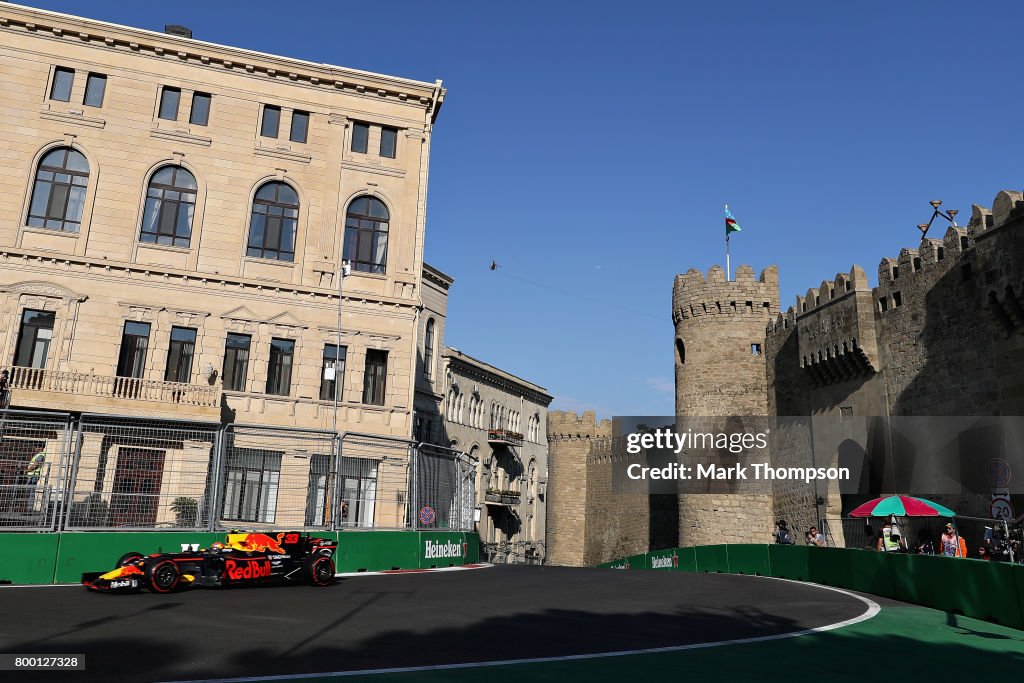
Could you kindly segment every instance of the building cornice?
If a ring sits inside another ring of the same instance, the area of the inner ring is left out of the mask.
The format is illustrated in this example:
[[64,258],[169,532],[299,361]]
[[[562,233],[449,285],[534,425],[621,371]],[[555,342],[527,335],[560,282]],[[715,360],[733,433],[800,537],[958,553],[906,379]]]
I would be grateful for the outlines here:
[[339,91],[349,95],[393,100],[421,108],[431,123],[435,120],[446,93],[439,80],[431,83],[280,56],[106,22],[4,2],[0,4],[0,29],[23,32],[53,39],[81,42],[97,48],[133,52],[208,68],[224,69],[274,80]]
[[[261,298],[273,296],[278,300],[285,298],[302,299],[315,305],[320,302],[337,306],[337,289],[312,287],[281,282],[265,281],[249,278],[192,272],[161,266],[95,259],[81,256],[21,249],[0,249],[0,264],[14,267],[19,261],[27,267],[35,266],[56,277],[94,276],[99,277],[117,277],[161,286],[198,287],[232,293],[242,296],[249,295]],[[344,292],[343,299],[344,304],[368,304],[382,309],[386,307],[412,316],[419,307],[419,301],[357,293]]]
[[446,290],[450,288],[454,281],[453,277],[426,263],[423,263],[423,275],[424,279],[428,280]]
[[542,387],[522,379],[454,349],[446,348],[442,355],[449,361],[449,366],[454,372],[462,374],[467,377],[491,384],[505,390],[513,391],[545,407],[549,405],[554,398]]

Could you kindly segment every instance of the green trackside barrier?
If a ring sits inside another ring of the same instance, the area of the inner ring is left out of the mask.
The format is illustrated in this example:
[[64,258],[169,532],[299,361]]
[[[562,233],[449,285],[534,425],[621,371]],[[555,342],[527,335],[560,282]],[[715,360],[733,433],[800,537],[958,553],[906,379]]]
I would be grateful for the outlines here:
[[727,545],[711,545],[695,547],[696,567],[698,572],[711,573],[719,572],[726,573],[730,572],[728,561]]
[[661,571],[678,571],[680,563],[680,549],[670,549],[668,550],[654,551],[647,553],[648,560],[645,568]]
[[57,555],[58,535],[51,533],[0,533],[0,545],[4,550],[0,555],[0,582],[18,584],[43,584],[53,582]]
[[[731,573],[763,574],[781,578],[801,580],[878,595],[1017,628],[1024,629],[1024,566],[988,561],[878,552],[856,549],[814,548],[803,546],[737,544],[655,551],[647,554],[649,558],[646,564],[641,555],[628,558],[632,569],[650,565],[653,558],[678,557],[678,571],[727,571]],[[624,561],[620,560],[600,566],[618,566]]]
[[771,576],[771,567],[768,546],[764,545],[747,545],[738,544],[726,546],[728,561],[728,572],[748,575]]
[[830,548],[815,548],[813,552],[808,551],[807,556],[809,581],[832,586],[839,588],[854,589],[854,582],[849,558],[844,549]]
[[[191,547],[205,548],[215,541],[223,541],[227,532],[65,532],[61,533],[2,533],[0,539],[6,551],[0,555],[0,581],[21,584],[78,583],[83,572],[108,570],[113,568],[118,558],[131,550],[145,554],[182,551]],[[339,540],[339,549],[334,561],[339,572],[350,572],[443,567],[479,562],[479,540],[477,534],[457,532],[367,531],[345,532],[316,532],[320,536]],[[428,557],[427,541],[436,549],[429,552],[436,557]]]
[[697,572],[697,563],[696,548],[692,547],[678,548],[679,556],[679,563],[678,570],[686,572]]
[[118,558],[131,551],[147,554],[169,552],[179,552],[192,546],[207,547],[214,541],[224,541],[225,533],[193,532],[66,532],[52,535],[59,539],[56,556],[56,570],[52,579],[53,583],[79,583],[83,572],[112,570]]
[[[885,553],[866,550],[840,550],[847,554],[850,572],[851,589],[891,598],[897,598],[893,578],[893,558],[902,554]],[[808,548],[809,551],[821,550],[816,548]]]
[[798,580],[809,580],[808,561],[808,547],[801,546],[767,545],[771,570],[771,576],[778,578],[784,578]]
[[438,568],[460,566],[468,563],[470,546],[478,546],[475,535],[458,532],[418,532],[418,550],[419,568]]
[[416,569],[421,567],[421,556],[418,532],[388,531],[353,531],[347,530],[340,532],[338,550],[335,558],[336,570],[343,573],[387,570],[396,569]]
[[1017,590],[1018,601],[1020,613],[1024,620],[1024,571],[1013,571],[1012,574]]

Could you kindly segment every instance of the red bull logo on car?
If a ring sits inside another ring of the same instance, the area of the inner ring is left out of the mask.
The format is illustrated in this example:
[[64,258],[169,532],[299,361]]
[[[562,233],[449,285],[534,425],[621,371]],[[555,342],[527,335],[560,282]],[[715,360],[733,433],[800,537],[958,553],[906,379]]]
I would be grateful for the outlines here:
[[282,546],[282,542],[285,540],[286,534],[282,533],[277,534],[276,538],[262,533],[241,533],[239,534],[228,534],[227,540],[227,544],[230,548],[246,552],[271,552],[281,554],[286,552]]
[[271,564],[268,560],[262,559],[227,559],[225,566],[225,572],[232,581],[251,580],[271,577]]

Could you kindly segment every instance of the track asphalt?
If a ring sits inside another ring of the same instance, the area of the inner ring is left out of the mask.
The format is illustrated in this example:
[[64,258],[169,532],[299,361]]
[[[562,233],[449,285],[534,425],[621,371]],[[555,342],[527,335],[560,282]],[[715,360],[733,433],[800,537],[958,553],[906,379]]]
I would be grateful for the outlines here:
[[[85,653],[86,671],[15,673],[9,680],[142,682],[346,671],[550,657],[665,647],[776,635],[825,626],[864,615],[867,605],[853,596],[810,585],[749,576],[538,567],[500,566],[470,571],[345,578],[328,588],[297,586],[217,590],[196,589],[170,595],[104,595],[69,586],[0,589],[0,652],[24,654]],[[456,672],[448,669],[432,680],[451,680]],[[606,670],[615,658],[590,660]],[[713,648],[726,661],[726,650]]]

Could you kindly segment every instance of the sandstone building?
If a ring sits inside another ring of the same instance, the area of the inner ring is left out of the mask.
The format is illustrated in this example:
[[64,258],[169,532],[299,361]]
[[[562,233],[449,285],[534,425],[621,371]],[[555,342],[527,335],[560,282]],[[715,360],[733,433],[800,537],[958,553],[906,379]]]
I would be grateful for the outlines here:
[[[617,459],[611,424],[596,423],[594,415],[550,414],[551,465],[549,531],[552,563],[588,564],[654,548],[720,542],[767,542],[775,518],[783,517],[802,529],[822,518],[839,518],[870,497],[897,492],[932,493],[962,514],[989,517],[995,494],[1005,495],[1019,513],[1024,497],[986,477],[986,464],[995,459],[1021,464],[1020,439],[1024,394],[1024,195],[1006,190],[997,195],[990,210],[975,205],[968,227],[951,226],[941,238],[925,237],[917,247],[881,261],[875,288],[859,266],[811,288],[783,313],[779,307],[777,270],[770,266],[756,279],[751,268],[741,265],[730,282],[720,267],[678,275],[674,281],[672,317],[675,327],[676,419],[760,416],[803,419],[788,441],[775,443],[773,457],[822,465],[864,461],[863,480],[855,494],[833,485],[774,484],[764,496],[732,491],[716,495],[617,495],[609,484]],[[941,439],[928,432],[949,430]]]
[[478,530],[483,548],[489,561],[503,563],[544,563],[547,552],[547,511],[549,507],[546,491],[549,470],[547,408],[553,398],[543,388],[455,349],[447,348],[443,355],[446,389],[444,425],[451,448],[466,452],[477,465],[475,485],[479,515]]
[[[308,62],[3,3],[0,7],[0,169],[4,178],[0,199],[0,355],[11,368],[12,407],[224,423],[360,432],[407,439],[413,431],[429,283],[434,273],[423,261],[431,134],[446,93],[441,85]],[[243,480],[261,490],[303,489],[316,478],[315,456],[300,455],[239,466]],[[108,496],[131,479],[117,459],[140,451],[96,441],[92,462],[98,495]],[[155,497],[169,490],[171,463],[184,460],[198,467],[209,450],[180,446],[145,450]],[[361,473],[374,480],[401,482],[407,462],[392,458]],[[368,524],[402,525],[406,511],[379,505]],[[25,453],[10,453],[12,477],[19,473]],[[432,354],[432,377],[442,376],[440,353]],[[351,273],[339,282],[342,260],[351,263]],[[375,493],[398,503],[401,491]],[[278,515],[281,524],[302,522]]]

